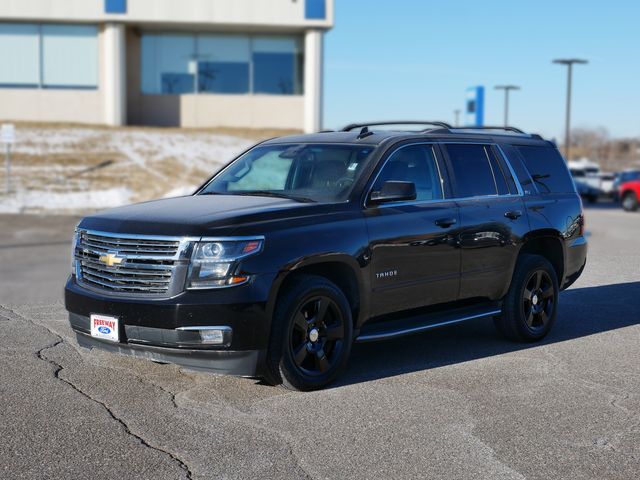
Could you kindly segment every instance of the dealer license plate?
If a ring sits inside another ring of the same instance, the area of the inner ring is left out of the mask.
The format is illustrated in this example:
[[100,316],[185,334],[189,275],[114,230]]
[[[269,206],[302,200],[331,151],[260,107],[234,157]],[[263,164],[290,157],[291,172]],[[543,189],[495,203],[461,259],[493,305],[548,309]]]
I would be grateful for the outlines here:
[[119,331],[118,318],[99,314],[93,314],[90,316],[91,326],[91,334],[93,337],[114,342],[119,342]]

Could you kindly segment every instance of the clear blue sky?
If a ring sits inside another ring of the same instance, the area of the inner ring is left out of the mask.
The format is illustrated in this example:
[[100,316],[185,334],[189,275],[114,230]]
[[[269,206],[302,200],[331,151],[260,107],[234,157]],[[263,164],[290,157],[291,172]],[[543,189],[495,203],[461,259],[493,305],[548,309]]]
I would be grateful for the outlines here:
[[562,140],[565,114],[566,67],[551,64],[551,59],[561,57],[579,57],[591,60],[589,65],[575,67],[573,101],[573,127],[606,127],[613,136],[640,136],[640,0],[613,0],[606,2],[590,0],[540,0],[536,1],[476,0],[439,1],[427,0],[336,0],[336,26],[325,38],[325,128],[335,128],[353,121],[388,119],[421,119],[454,121],[454,108],[464,109],[465,88],[475,85],[486,86],[486,124],[503,124],[503,93],[492,90],[495,85],[509,83],[521,86],[522,90],[511,94],[510,124]]

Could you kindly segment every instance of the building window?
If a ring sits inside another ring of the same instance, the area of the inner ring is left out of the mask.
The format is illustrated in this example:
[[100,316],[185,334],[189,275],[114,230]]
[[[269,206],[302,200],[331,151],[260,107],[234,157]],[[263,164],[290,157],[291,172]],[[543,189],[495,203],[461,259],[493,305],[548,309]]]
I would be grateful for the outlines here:
[[93,26],[43,25],[41,29],[42,41],[42,83],[43,87],[64,88],[95,88],[98,83],[98,49],[97,28]]
[[198,39],[198,91],[212,93],[244,94],[250,92],[251,43],[249,37],[214,35],[200,35]]
[[195,38],[191,35],[157,35],[143,35],[142,40],[142,89],[143,93],[176,94],[194,93],[195,89],[195,76],[192,70],[193,53],[195,48]]
[[300,78],[298,76],[299,69],[297,68],[299,43],[294,39],[282,38],[256,37],[253,42],[253,75],[254,93],[277,94],[301,94]]
[[30,88],[98,88],[98,33],[97,26],[44,24],[0,24],[0,51],[6,53],[0,65],[0,86]]
[[306,19],[315,20],[326,20],[326,0],[305,0],[305,15]]
[[27,24],[0,24],[0,52],[3,52],[3,57],[0,63],[0,85],[7,87],[38,87],[40,82],[39,61],[39,26]]
[[187,94],[191,93],[212,94],[264,94],[295,95],[302,94],[302,67],[303,58],[300,40],[296,37],[256,36],[205,34],[194,35],[149,33],[142,36],[141,47],[141,89],[143,94]]
[[123,14],[127,13],[127,0],[105,0],[105,13],[116,14]]

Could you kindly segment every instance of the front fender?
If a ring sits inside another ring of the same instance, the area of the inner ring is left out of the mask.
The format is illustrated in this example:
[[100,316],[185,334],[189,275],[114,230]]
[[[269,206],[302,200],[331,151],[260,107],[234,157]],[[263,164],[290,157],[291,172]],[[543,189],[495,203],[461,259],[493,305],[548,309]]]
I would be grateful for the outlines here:
[[368,271],[368,265],[358,258],[343,252],[325,252],[312,255],[299,257],[291,260],[278,272],[273,282],[269,295],[267,306],[267,313],[271,318],[275,310],[278,297],[285,282],[292,275],[306,271],[315,273],[319,270],[315,267],[324,267],[335,270],[338,265],[348,268],[352,274],[357,286],[357,292],[359,307],[356,321],[356,325],[361,325],[368,315],[369,307],[369,295],[370,287],[367,273]]

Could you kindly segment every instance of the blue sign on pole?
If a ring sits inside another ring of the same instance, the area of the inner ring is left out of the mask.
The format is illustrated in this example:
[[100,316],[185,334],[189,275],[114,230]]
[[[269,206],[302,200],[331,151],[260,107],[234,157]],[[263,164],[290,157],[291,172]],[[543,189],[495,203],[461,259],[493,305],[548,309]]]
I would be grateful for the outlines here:
[[127,0],[105,0],[105,13],[118,14],[127,14]]
[[466,126],[480,127],[484,126],[484,86],[475,86],[467,89],[466,94],[466,105],[465,109],[466,117]]

